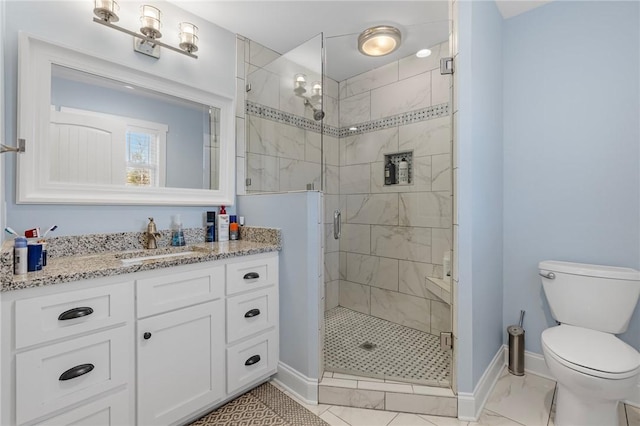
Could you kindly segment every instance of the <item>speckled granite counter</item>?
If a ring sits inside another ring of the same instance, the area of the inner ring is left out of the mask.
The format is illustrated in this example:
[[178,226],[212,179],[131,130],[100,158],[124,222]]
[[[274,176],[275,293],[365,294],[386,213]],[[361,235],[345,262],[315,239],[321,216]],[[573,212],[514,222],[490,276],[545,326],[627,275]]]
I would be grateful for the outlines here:
[[[199,228],[185,230],[186,247],[174,247],[168,246],[169,231],[161,231],[162,237],[158,240],[159,249],[147,250],[143,249],[144,233],[98,234],[52,238],[47,240],[48,254],[47,266],[41,271],[30,272],[25,275],[13,275],[13,241],[4,242],[0,256],[1,292],[88,279],[111,276],[156,269],[276,251],[281,250],[281,233],[280,229],[253,227],[242,227],[240,240],[221,243],[203,243],[203,230]],[[147,256],[177,253],[190,252],[174,257],[141,260],[130,263],[121,260]]]

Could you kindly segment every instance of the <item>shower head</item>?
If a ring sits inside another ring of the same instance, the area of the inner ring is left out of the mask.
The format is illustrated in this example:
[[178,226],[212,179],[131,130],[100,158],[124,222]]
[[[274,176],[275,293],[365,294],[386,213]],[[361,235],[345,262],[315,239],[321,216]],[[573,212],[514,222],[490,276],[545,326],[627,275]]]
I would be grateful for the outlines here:
[[305,97],[305,101],[303,105],[308,106],[313,110],[313,117],[315,121],[320,121],[324,118],[325,114],[323,110],[315,108],[308,98]]

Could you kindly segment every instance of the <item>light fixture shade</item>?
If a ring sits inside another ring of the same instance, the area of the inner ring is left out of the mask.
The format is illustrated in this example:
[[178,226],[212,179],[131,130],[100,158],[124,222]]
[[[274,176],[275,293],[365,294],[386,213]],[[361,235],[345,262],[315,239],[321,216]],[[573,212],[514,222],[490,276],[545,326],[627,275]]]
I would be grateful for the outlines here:
[[150,38],[154,39],[161,38],[162,35],[160,31],[161,27],[161,12],[158,8],[148,5],[142,5],[141,8],[141,17],[140,15],[141,28],[140,29],[141,33]]
[[113,0],[95,0],[94,5],[94,14],[99,18],[104,21],[109,22],[118,22],[119,19],[118,14],[119,10],[119,6],[117,2]]
[[198,48],[197,44],[198,42],[198,27],[191,23],[187,22],[183,22],[179,24],[179,31],[180,29],[179,37],[180,41],[179,46],[182,50],[192,53],[197,52]]
[[401,33],[397,28],[390,26],[378,26],[376,27],[368,28],[359,35],[358,40],[358,48],[360,52],[368,56],[383,56],[391,53],[399,47],[401,42]]
[[307,79],[306,75],[302,73],[298,73],[294,75],[294,93],[297,95],[301,95],[305,93],[306,93],[306,89]]
[[311,87],[311,91],[312,97],[317,98],[315,97],[320,98],[322,95],[322,85],[320,81],[316,81],[312,83]]

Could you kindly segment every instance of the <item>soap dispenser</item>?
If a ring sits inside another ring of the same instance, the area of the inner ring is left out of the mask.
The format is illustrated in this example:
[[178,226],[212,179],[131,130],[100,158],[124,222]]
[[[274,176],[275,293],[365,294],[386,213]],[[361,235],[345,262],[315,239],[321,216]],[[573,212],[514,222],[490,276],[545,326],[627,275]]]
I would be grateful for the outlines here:
[[174,217],[174,221],[172,227],[172,235],[171,246],[184,246],[185,244],[184,234],[180,215],[176,214]]

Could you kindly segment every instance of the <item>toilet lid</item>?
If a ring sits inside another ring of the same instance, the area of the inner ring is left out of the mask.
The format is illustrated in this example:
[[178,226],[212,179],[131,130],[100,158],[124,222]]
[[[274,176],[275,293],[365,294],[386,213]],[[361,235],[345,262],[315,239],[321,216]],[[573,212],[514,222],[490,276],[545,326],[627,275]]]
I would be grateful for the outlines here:
[[606,373],[621,374],[635,370],[640,367],[640,354],[633,348],[612,334],[568,325],[563,325],[546,329],[542,334],[542,342],[553,353],[567,362],[588,369]]

